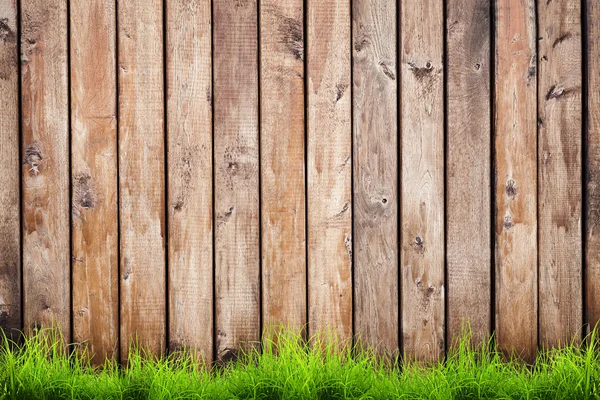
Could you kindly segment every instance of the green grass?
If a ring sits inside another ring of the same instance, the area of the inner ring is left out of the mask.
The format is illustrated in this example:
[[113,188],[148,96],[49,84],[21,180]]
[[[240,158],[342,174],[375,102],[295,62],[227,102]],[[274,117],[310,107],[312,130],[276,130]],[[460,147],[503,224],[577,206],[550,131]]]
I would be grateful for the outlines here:
[[267,340],[261,352],[252,351],[226,366],[208,370],[197,364],[189,354],[184,353],[160,359],[145,356],[141,351],[132,351],[128,367],[122,368],[107,361],[102,369],[90,366],[89,357],[73,352],[66,356],[59,340],[46,333],[46,338],[36,336],[26,339],[18,346],[5,338],[0,350],[0,399],[297,399],[585,399],[600,398],[600,357],[594,333],[588,339],[589,346],[569,346],[563,349],[543,352],[532,366],[506,359],[496,351],[492,342],[475,349],[469,348],[467,336],[443,363],[427,367],[409,363],[387,363],[376,359],[370,351],[354,349],[338,352],[330,341],[312,338],[319,345],[307,346],[296,336],[287,333],[275,345]]

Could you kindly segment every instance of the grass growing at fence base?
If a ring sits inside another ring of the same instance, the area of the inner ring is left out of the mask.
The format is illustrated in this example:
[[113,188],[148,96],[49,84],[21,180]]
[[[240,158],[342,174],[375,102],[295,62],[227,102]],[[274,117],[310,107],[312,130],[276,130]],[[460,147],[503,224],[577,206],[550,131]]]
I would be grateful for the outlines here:
[[392,366],[378,360],[367,350],[334,351],[336,344],[306,345],[296,336],[287,333],[274,345],[268,342],[261,354],[254,352],[244,355],[237,361],[210,371],[197,364],[192,357],[184,353],[157,360],[134,350],[125,369],[107,361],[103,368],[90,367],[88,356],[72,352],[70,356],[63,352],[59,339],[45,340],[37,336],[26,339],[23,345],[16,346],[5,339],[0,349],[0,399],[273,399],[578,399],[600,398],[600,356],[594,335],[589,337],[590,346],[569,346],[563,349],[544,352],[533,366],[504,359],[490,343],[476,349],[469,348],[467,336],[449,356],[445,362],[428,367],[409,364]]

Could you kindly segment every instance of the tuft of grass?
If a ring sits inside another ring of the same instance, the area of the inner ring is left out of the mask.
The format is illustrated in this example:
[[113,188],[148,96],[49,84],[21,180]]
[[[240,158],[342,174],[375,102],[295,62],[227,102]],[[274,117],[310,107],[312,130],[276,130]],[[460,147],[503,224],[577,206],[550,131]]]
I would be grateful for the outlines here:
[[22,339],[18,345],[4,336],[0,349],[0,399],[374,399],[600,399],[600,355],[595,329],[581,345],[571,344],[561,349],[542,351],[534,364],[528,365],[498,353],[492,339],[478,347],[473,347],[468,334],[450,351],[445,361],[427,366],[397,359],[393,360],[377,357],[373,350],[341,344],[329,335],[317,335],[306,341],[299,335],[288,332],[279,332],[274,339],[264,338],[261,350],[254,346],[235,361],[209,368],[189,351],[182,351],[158,359],[138,348],[132,348],[127,366],[122,367],[108,360],[100,367],[91,366],[90,355],[83,351],[66,351],[60,337],[50,332],[42,332]]

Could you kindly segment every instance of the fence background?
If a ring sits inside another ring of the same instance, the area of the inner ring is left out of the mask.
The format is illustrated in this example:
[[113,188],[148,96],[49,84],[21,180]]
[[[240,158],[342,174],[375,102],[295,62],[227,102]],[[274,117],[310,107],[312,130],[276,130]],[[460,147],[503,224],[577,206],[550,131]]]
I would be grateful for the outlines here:
[[400,351],[422,360],[437,360],[460,334],[462,321],[470,321],[476,342],[494,331],[500,346],[531,360],[538,346],[553,346],[580,334],[600,316],[600,0],[403,0],[0,0],[0,326],[12,332],[58,324],[68,340],[86,343],[98,359],[125,356],[133,334],[155,353],[195,346],[209,359],[231,359],[239,344],[258,340],[265,327],[280,323],[312,334],[330,328],[345,340],[359,333],[365,342],[391,354]]

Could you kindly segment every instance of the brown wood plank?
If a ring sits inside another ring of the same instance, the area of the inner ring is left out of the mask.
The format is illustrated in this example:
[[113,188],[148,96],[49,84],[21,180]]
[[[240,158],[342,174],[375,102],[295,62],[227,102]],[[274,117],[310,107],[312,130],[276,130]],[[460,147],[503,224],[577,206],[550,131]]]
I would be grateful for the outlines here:
[[490,335],[491,319],[491,192],[490,169],[491,162],[490,75],[490,0],[448,0],[447,5],[447,111],[446,199],[447,237],[447,275],[448,307],[447,336],[448,344],[453,345],[460,338],[464,328],[471,328],[473,344],[479,343]]
[[423,361],[439,360],[444,354],[444,179],[444,156],[443,39],[443,2],[439,0],[424,1],[418,0],[408,0],[403,3],[401,9],[401,135],[402,163],[401,188],[402,252],[401,256],[402,286],[401,304],[402,312],[402,339],[403,349],[407,357]]
[[298,331],[304,327],[307,321],[306,296],[305,201],[304,154],[304,51],[303,0],[260,0],[260,38],[261,54],[260,67],[261,125],[260,144],[261,148],[262,270],[263,329],[280,325]]
[[377,347],[383,354],[396,354],[399,347],[398,292],[398,194],[397,190],[398,174],[397,82],[396,0],[386,0],[375,2],[362,0],[353,2],[353,110],[354,240],[355,330],[369,346]]
[[125,361],[129,347],[136,338],[139,345],[157,355],[165,350],[166,318],[165,227],[164,145],[163,16],[161,0],[133,0],[118,3],[119,134],[120,235],[121,337],[121,358]]
[[495,333],[500,349],[507,352],[513,352],[530,362],[535,358],[537,343],[537,190],[536,63],[536,36],[535,2],[531,0],[524,2],[520,0],[497,0],[496,6],[495,69],[495,178],[496,184],[495,199],[496,203],[495,218],[495,270],[496,290]]
[[22,328],[21,291],[20,219],[20,210],[19,139],[19,54],[17,29],[18,25],[17,16],[17,0],[2,0],[0,4],[0,169],[3,173],[3,183],[0,189],[0,262],[0,330],[7,334],[9,338],[18,339],[18,330]]
[[351,176],[352,172],[351,123],[351,39],[350,2],[346,0],[323,1],[319,0],[308,0],[306,4],[307,10],[307,136],[307,197],[309,323],[311,335],[321,332],[331,332],[343,341],[351,338],[353,332],[352,321],[352,210]]
[[587,83],[588,87],[587,108],[587,124],[586,128],[587,142],[586,155],[587,163],[584,167],[586,180],[586,196],[584,200],[586,205],[586,244],[585,253],[586,257],[585,274],[586,278],[585,321],[590,329],[594,328],[600,321],[600,63],[600,21],[598,17],[600,13],[600,2],[596,0],[586,0],[587,32],[583,33],[587,35]]
[[241,345],[258,342],[260,334],[260,326],[259,189],[258,96],[258,29],[257,4],[255,0],[214,0],[213,6],[214,92],[215,222],[215,249],[216,355],[221,361],[235,358],[235,351]]
[[55,326],[59,328],[65,340],[70,340],[70,252],[69,145],[67,20],[67,0],[22,0],[21,5],[22,122],[23,228],[23,270],[24,322],[25,330],[30,332],[37,328]]
[[546,2],[538,2],[539,70],[538,95],[538,170],[539,188],[538,192],[539,228],[539,323],[540,345],[553,346],[572,340],[580,331],[582,322],[582,252],[581,220],[582,190],[581,171],[582,107],[582,61],[580,12],[580,0],[555,0]]
[[116,51],[116,26],[115,3],[98,0],[71,0],[70,6],[71,52],[71,130],[72,240],[72,295],[73,341],[83,342],[96,364],[102,364],[107,357],[114,359],[118,356],[118,211],[117,184]]
[[197,350],[206,361],[213,361],[213,303],[212,282],[213,278],[212,217],[212,73],[211,46],[211,0],[193,2],[178,0],[166,2],[167,80],[167,110],[169,230],[169,351],[184,347]]

